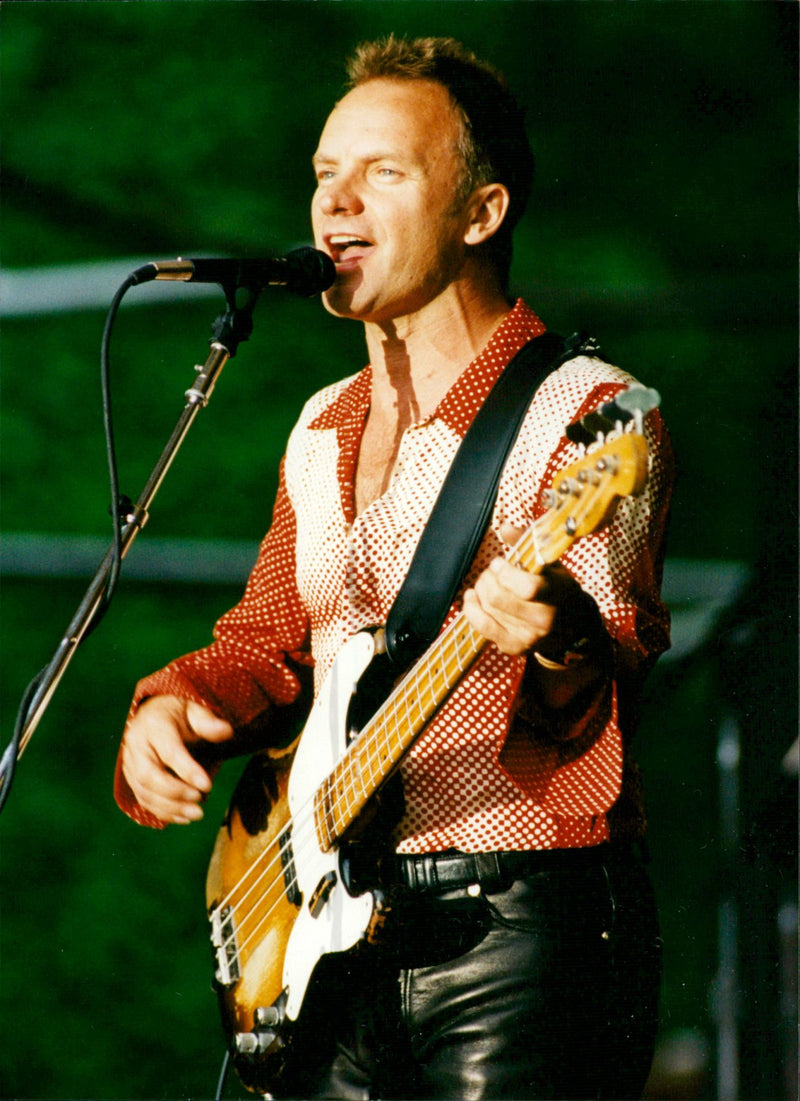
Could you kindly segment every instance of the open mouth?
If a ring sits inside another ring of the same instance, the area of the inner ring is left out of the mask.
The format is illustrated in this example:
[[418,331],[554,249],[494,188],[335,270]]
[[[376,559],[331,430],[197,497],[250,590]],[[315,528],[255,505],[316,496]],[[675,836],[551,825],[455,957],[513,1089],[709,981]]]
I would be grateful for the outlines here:
[[333,234],[326,240],[333,260],[337,264],[343,264],[363,258],[369,250],[373,247],[373,243],[365,239],[349,234]]

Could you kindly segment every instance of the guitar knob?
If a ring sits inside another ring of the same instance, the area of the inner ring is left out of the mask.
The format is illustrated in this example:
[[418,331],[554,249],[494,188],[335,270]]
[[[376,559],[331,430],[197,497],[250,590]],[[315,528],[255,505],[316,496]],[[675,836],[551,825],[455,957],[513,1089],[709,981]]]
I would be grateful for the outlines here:
[[264,1054],[270,1049],[276,1038],[276,1033],[268,1030],[263,1031],[239,1033],[235,1034],[234,1043],[236,1053],[242,1056],[253,1058]]
[[256,1008],[254,1012],[254,1018],[256,1030],[269,1029],[274,1028],[282,1022],[283,1015],[281,1011],[278,1007],[274,1006],[261,1006]]

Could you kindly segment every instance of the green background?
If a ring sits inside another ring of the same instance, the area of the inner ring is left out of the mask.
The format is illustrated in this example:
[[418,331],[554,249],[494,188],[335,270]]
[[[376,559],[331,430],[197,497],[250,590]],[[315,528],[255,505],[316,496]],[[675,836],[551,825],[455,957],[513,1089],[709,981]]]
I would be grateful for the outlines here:
[[[680,467],[668,553],[674,568],[673,606],[687,644],[653,676],[639,747],[649,798],[654,875],[662,903],[666,951],[661,1067],[649,1096],[713,1097],[720,1092],[720,948],[735,927],[739,1097],[787,1098],[777,920],[794,894],[794,788],[779,766],[796,732],[796,69],[797,9],[793,3],[431,0],[427,2],[6,2],[0,10],[3,144],[2,267],[10,276],[52,266],[210,254],[270,256],[307,242],[312,153],[325,116],[341,87],[343,57],[357,41],[385,33],[453,34],[503,69],[525,103],[539,169],[534,199],[518,237],[513,283],[555,331],[592,330],[614,360],[660,391]],[[80,650],[23,759],[0,828],[1,1095],[16,1098],[199,1098],[212,1096],[223,1046],[210,979],[203,892],[205,866],[236,768],[223,775],[201,826],[158,833],[137,828],[116,811],[109,792],[116,750],[133,684],[141,675],[208,639],[211,623],[238,598],[238,583],[193,583],[190,557],[185,579],[160,583],[126,576],[107,620]],[[230,363],[157,499],[150,525],[132,553],[131,567],[149,538],[256,541],[267,527],[284,438],[307,395],[363,364],[363,335],[310,303],[272,292],[257,305],[254,335]],[[2,528],[4,535],[109,536],[98,366],[103,317],[118,283],[111,279],[100,306],[2,317]],[[175,422],[221,302],[186,286],[175,299],[162,287],[119,315],[111,353],[123,491],[136,498]],[[2,587],[1,730],[6,743],[25,684],[51,656],[87,585],[45,554],[7,570]],[[717,746],[728,722],[742,737],[735,833],[725,833]],[[670,1054],[685,1039],[701,1053],[697,1073],[664,1082]],[[720,609],[719,562],[733,563],[747,579],[733,608]]]

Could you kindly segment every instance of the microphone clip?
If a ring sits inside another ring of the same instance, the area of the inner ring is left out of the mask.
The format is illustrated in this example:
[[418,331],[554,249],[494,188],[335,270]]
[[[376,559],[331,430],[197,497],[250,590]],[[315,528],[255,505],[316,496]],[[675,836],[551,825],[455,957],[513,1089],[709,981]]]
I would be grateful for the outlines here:
[[[215,319],[211,327],[212,335],[210,343],[219,345],[227,350],[231,358],[235,355],[239,344],[248,340],[252,333],[254,325],[253,313],[259,294],[259,289],[238,287],[234,282],[222,285],[228,308]],[[242,293],[244,297],[244,302],[237,301]]]

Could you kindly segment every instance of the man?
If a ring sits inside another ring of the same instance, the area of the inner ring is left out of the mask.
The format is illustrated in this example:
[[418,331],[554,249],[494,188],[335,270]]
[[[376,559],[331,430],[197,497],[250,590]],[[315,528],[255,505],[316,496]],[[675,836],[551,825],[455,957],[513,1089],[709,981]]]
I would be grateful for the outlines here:
[[[404,806],[384,845],[395,856],[366,871],[403,899],[387,923],[386,944],[324,961],[336,978],[311,986],[299,1025],[302,1051],[282,1088],[293,1097],[571,1098],[639,1096],[647,1074],[655,1027],[660,946],[653,902],[636,844],[644,828],[635,770],[629,758],[630,720],[641,678],[667,644],[667,616],[658,595],[670,477],[668,444],[657,414],[646,418],[652,470],[643,495],[622,504],[611,526],[576,543],[558,564],[534,576],[505,561],[504,552],[544,509],[540,495],[558,469],[576,457],[563,427],[619,392],[632,379],[595,357],[578,356],[547,377],[533,401],[503,474],[491,523],[457,604],[489,645],[414,744],[401,769]],[[149,825],[199,820],[214,772],[199,765],[197,746],[221,748],[272,722],[301,695],[302,670],[313,664],[317,692],[342,644],[356,631],[385,622],[456,447],[505,364],[545,327],[521,300],[512,306],[506,289],[513,227],[526,205],[533,167],[520,112],[500,76],[452,40],[390,40],[361,47],[349,67],[350,89],[328,117],[314,159],[317,184],[311,207],[315,244],[333,258],[338,276],[323,298],[329,312],[364,324],[370,366],[311,398],[289,440],[273,520],[242,602],[217,624],[214,643],[140,682],[121,748],[116,797],[127,814]]]

